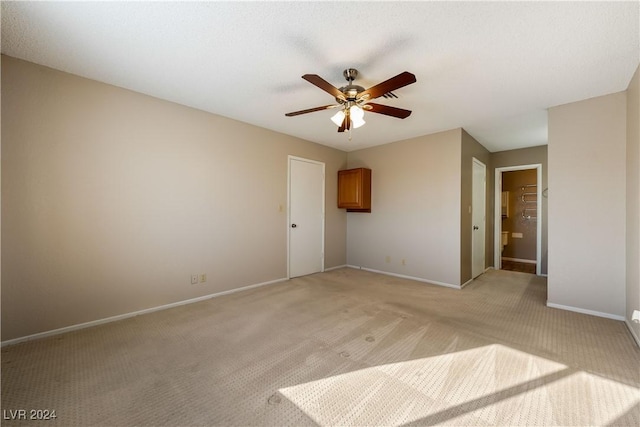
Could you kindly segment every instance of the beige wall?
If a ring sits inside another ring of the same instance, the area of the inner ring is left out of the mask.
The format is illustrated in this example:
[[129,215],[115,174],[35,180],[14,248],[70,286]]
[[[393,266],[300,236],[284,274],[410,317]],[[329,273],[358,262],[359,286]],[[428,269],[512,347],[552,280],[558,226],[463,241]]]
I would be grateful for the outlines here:
[[626,316],[627,322],[631,327],[639,344],[640,344],[640,324],[630,322],[633,310],[640,310],[640,66],[634,74],[627,91],[627,148],[626,180],[627,186],[626,199],[627,203],[626,240]]
[[[346,214],[336,206],[337,171],[347,166],[344,152],[179,105],[3,56],[2,61],[2,320],[2,341],[14,338],[286,277],[287,233],[287,154],[326,162],[326,268],[346,264]],[[190,285],[191,273],[207,273],[206,284]]]
[[548,304],[593,312],[622,319],[625,312],[625,266],[626,172],[626,93],[622,92],[551,108],[549,112],[549,134],[548,153],[549,175],[549,257]]
[[[509,235],[508,244],[503,248],[502,257],[530,260],[536,261],[537,231],[537,220],[523,219],[523,208],[536,208],[536,203],[530,203],[524,204],[522,200],[524,193],[536,193],[538,187],[525,187],[528,185],[537,185],[537,170],[533,169],[525,169],[527,170],[507,171],[502,173],[502,192],[507,191],[509,195],[509,216],[502,218],[502,226],[501,231],[508,231]],[[536,202],[536,196],[529,195],[525,195],[525,200]],[[527,210],[524,215],[536,217],[536,211]],[[513,237],[513,233],[518,233],[522,234],[522,238]],[[525,190],[521,190],[524,186]]]
[[452,285],[460,285],[460,188],[461,128],[444,132],[348,153],[348,167],[367,167],[372,169],[372,213],[348,213],[347,250],[347,261],[350,265],[410,276],[430,281]]
[[461,262],[460,279],[462,284],[472,279],[472,214],[470,208],[472,204],[473,162],[474,157],[486,165],[486,200],[485,243],[485,268],[493,265],[493,235],[494,231],[493,210],[494,201],[493,188],[493,177],[491,173],[489,151],[463,129],[461,133],[461,161],[460,216],[461,220],[460,227],[460,254]]

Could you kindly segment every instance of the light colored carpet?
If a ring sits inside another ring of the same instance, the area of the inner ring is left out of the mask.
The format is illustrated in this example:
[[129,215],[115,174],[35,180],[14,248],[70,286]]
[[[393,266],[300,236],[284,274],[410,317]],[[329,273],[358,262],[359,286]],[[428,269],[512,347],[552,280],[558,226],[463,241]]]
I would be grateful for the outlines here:
[[[640,425],[640,354],[624,323],[545,307],[546,283],[543,278],[518,272],[490,271],[460,291],[352,269],[340,269],[58,336],[2,348],[2,393],[3,425],[87,426],[176,425],[276,425],[386,425]],[[58,418],[45,422],[7,420],[19,409],[54,409]]]

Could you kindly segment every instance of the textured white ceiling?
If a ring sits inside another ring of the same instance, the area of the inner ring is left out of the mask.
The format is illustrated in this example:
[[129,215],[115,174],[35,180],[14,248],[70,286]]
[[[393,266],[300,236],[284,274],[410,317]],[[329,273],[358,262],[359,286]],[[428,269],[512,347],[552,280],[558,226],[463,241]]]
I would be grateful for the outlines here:
[[[459,127],[463,127],[491,151],[546,144],[546,111],[548,107],[624,90],[640,60],[640,2],[352,2],[2,2],[2,50],[5,54],[348,151]],[[337,87],[344,85],[342,71],[353,66],[361,72],[356,83],[367,88],[406,70],[416,74],[417,83],[395,91],[399,99],[378,98],[377,102],[414,111],[405,121],[367,112],[365,126],[353,131],[351,142],[330,122],[331,110],[285,118],[284,113],[333,103],[331,96],[300,78],[305,73],[317,74]]]

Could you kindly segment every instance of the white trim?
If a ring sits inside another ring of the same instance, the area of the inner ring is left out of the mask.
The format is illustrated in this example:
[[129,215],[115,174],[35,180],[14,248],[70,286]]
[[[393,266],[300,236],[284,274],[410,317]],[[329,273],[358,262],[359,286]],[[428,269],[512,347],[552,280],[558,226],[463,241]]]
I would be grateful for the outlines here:
[[512,261],[518,262],[531,264],[535,264],[537,263],[536,260],[522,259],[518,258],[502,257],[501,256],[501,260]]
[[631,324],[631,322],[627,319],[625,317],[625,323],[630,332],[638,347],[640,347],[640,337],[636,334],[634,329]]
[[625,320],[624,316],[617,315],[606,313],[585,309],[563,305],[547,302],[547,307],[565,310],[599,317],[615,320],[623,321]]
[[248,290],[259,287],[287,281],[287,278],[281,278],[242,287],[177,302],[123,314],[78,324],[21,337],[0,342],[1,347],[61,334],[104,324],[122,320],[141,315],[147,314],[180,306],[194,303],[221,296]]
[[326,170],[325,163],[292,155],[288,155],[287,174],[287,221],[286,225],[287,233],[287,279],[291,279],[290,270],[290,258],[291,208],[291,161],[295,160],[320,165],[322,166],[322,173],[323,177],[322,186],[322,223],[321,264],[321,268],[320,272],[324,272],[325,254],[325,230],[326,208]]
[[541,275],[542,247],[542,230],[543,226],[542,209],[542,163],[515,166],[501,167],[495,168],[495,184],[494,207],[494,263],[497,269],[501,269],[501,232],[502,225],[501,208],[502,172],[532,169],[537,169],[537,199],[536,214],[537,218],[536,229],[536,275]]
[[347,265],[347,267],[355,269],[365,270],[366,271],[385,275],[402,278],[435,285],[461,290],[461,286],[433,280],[425,279],[413,276],[406,275],[379,270],[363,267],[361,266]]
[[542,165],[541,163],[537,169],[537,193],[536,200],[537,198],[536,215],[537,215],[536,222],[536,229],[537,233],[536,238],[536,274],[541,276],[542,272],[542,231],[543,227],[542,204],[543,203],[542,190],[543,185],[542,178]]
[[341,265],[327,268],[324,269],[324,272],[332,271],[335,270],[348,267],[348,265],[344,264],[345,265]]

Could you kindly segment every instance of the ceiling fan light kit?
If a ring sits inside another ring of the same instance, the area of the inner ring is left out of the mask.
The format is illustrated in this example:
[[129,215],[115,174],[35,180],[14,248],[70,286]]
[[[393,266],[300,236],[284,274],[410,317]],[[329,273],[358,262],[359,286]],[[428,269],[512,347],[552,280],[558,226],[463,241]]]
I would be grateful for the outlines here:
[[353,83],[359,72],[353,68],[344,70],[343,75],[349,84],[338,89],[317,75],[313,74],[306,74],[301,77],[328,93],[334,96],[337,103],[284,114],[288,117],[334,108],[341,108],[331,119],[338,127],[338,132],[342,132],[360,127],[366,123],[364,119],[364,110],[402,119],[410,115],[412,111],[369,102],[377,97],[392,98],[398,98],[392,91],[416,82],[416,76],[406,71],[368,89]]
[[[364,111],[359,105],[354,105],[349,108],[349,114],[353,128],[358,128],[365,124],[364,117]],[[341,126],[344,120],[346,115],[343,110],[339,110],[335,115],[330,118],[339,128]]]

